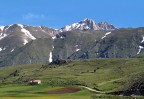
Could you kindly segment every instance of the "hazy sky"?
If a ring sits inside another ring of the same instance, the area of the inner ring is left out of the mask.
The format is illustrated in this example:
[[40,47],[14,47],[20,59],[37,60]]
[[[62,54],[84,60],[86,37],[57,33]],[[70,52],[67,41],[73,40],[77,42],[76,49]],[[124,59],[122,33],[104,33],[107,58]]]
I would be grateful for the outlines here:
[[72,23],[82,20],[86,18],[90,18],[94,20],[97,23],[101,21],[106,21],[116,26],[117,27],[144,27],[144,0],[0,0],[0,25],[6,25],[18,23],[22,24],[31,25],[42,25],[55,28],[59,28]]

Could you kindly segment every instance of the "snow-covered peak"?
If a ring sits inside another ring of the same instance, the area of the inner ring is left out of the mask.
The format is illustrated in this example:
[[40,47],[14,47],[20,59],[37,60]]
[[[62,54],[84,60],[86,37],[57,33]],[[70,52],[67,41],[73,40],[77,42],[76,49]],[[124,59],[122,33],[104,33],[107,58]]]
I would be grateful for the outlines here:
[[22,28],[25,27],[21,24],[16,24]]
[[97,24],[96,24],[94,20],[87,18],[85,18],[85,19],[76,23],[74,23],[70,25],[68,25],[60,29],[59,31],[62,32],[74,30],[112,30],[116,29],[113,25],[106,22],[101,22]]
[[99,30],[99,28],[97,24],[91,19],[86,18],[86,19],[83,20],[79,22],[71,24],[72,25],[68,25],[60,29],[59,31],[64,32],[65,31],[78,30]]
[[81,21],[95,21],[89,18],[85,18],[85,19]]

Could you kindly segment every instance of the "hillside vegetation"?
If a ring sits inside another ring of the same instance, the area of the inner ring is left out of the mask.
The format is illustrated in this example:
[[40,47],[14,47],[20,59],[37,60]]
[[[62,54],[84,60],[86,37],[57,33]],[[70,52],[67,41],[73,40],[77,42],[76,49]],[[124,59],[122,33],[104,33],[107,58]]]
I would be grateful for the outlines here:
[[21,66],[1,67],[0,70],[0,80],[1,86],[5,85],[6,84],[28,84],[28,81],[35,79],[39,79],[43,81],[41,82],[46,85],[53,86],[65,86],[70,85],[87,86],[91,88],[94,88],[103,92],[109,93],[114,92],[123,91],[127,90],[133,86],[135,82],[141,81],[141,83],[143,83],[144,67],[144,59],[92,59],[88,60],[76,61],[71,61],[65,64],[59,65],[27,65]]

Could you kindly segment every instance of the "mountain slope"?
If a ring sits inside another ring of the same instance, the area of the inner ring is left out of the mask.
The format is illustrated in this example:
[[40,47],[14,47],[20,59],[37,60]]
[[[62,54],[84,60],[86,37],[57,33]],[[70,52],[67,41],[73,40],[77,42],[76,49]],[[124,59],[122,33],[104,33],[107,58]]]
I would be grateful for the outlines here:
[[[91,46],[86,49],[84,49],[84,51],[80,53],[80,52],[75,53],[70,57],[73,59],[78,59],[82,57],[82,58],[84,57],[88,59],[89,58],[128,58],[135,57],[135,56],[143,53],[143,46],[144,28],[140,28],[136,29],[119,29],[114,31],[108,32],[99,40],[95,42],[93,42],[93,46],[91,43]],[[79,56],[76,56],[77,55]]]
[[61,32],[65,31],[78,30],[88,30],[86,29],[94,30],[98,30],[99,28],[99,27],[93,20],[89,19],[86,19],[82,21],[72,25],[71,27],[70,25],[70,28],[66,26],[66,28],[60,29],[58,30],[50,28],[43,26],[30,26],[19,24],[14,24],[7,26],[0,26],[0,58],[1,58],[14,51],[17,49],[18,49],[24,46],[30,42],[31,41],[35,40],[39,38],[49,38],[55,36],[55,35],[60,33]]
[[35,40],[39,38],[49,38],[54,35],[55,30],[54,29],[46,28],[48,27],[38,26],[29,26],[18,24],[12,24],[14,25],[5,26],[1,26],[0,29],[0,57],[2,57],[6,55],[8,54],[6,53],[10,53],[14,51],[19,48],[24,46],[31,41]]
[[62,59],[66,59],[72,55],[73,53],[77,52],[86,48],[89,43],[89,45],[92,44],[97,39],[99,39],[104,35],[106,31],[73,31],[69,32],[64,32],[56,35],[56,36],[48,38],[42,38],[34,40],[30,42],[24,46],[23,46],[8,54],[2,58],[0,60],[0,66],[16,65],[23,64],[37,64],[42,63],[44,64],[52,61],[53,60]]
[[75,53],[85,53],[85,51],[89,49],[89,47],[93,45],[94,43],[95,42],[100,40],[103,35],[106,35],[104,34],[108,31],[93,31],[87,30],[89,31],[82,31],[76,30],[74,31],[64,32],[59,34],[59,36],[58,34],[55,40],[54,38],[54,45],[55,47],[53,51],[53,58],[55,59],[59,58],[60,59],[71,59],[70,57]]
[[[106,23],[108,22],[103,22],[96,24],[93,20],[89,19],[85,19],[85,20],[79,22],[68,26],[68,28],[63,28],[59,30],[57,30],[50,28],[42,26],[30,26],[18,24],[15,24],[7,26],[1,26],[0,29],[0,66],[7,66],[25,64],[44,64],[49,63],[58,59],[62,59],[66,60],[69,59],[74,60],[96,58],[126,58],[139,57],[143,57],[144,40],[144,28],[134,28],[116,29],[113,25]],[[61,31],[66,31],[64,32]]]
[[[134,29],[128,28],[130,29],[119,29],[111,31],[99,30],[87,30],[81,31],[83,30],[77,30],[65,32],[60,33],[52,37],[46,38],[41,38],[30,42],[24,46],[21,47],[0,59],[0,66],[16,65],[23,64],[33,64],[44,63],[42,64],[48,63],[54,61],[58,59],[70,59],[74,60],[96,58],[130,58],[143,54],[144,49],[143,51],[144,44],[143,46],[144,36],[144,28],[138,28]],[[31,62],[29,61],[31,58]]]
[[49,38],[40,39],[42,38],[29,42],[26,46],[24,46],[2,58],[1,57],[2,62],[1,60],[0,63],[2,66],[14,65],[31,64],[44,64],[48,63],[49,55],[49,54],[52,49],[52,40]]

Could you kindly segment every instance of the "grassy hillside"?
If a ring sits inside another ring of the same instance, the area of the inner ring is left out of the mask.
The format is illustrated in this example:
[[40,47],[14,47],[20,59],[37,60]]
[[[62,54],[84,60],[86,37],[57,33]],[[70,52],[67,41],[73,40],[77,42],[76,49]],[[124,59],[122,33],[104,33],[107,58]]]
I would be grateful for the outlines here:
[[[38,93],[44,92],[50,88],[54,88],[68,86],[80,86],[82,85],[87,86],[91,88],[95,88],[103,92],[109,93],[110,92],[114,92],[121,91],[129,89],[134,82],[138,81],[143,79],[144,65],[144,59],[90,59],[92,60],[72,61],[71,62],[61,65],[29,65],[21,66],[1,67],[0,70],[0,90],[3,90],[0,92],[0,96],[5,96],[4,94],[8,95],[8,97],[11,91],[13,96],[13,94],[17,93],[15,94],[19,96],[24,96],[24,94],[19,93],[25,91],[26,92],[28,91],[26,90],[33,89],[27,92],[29,92],[29,93],[25,93],[26,96],[36,95],[37,92]],[[31,80],[33,79],[38,79],[42,80],[42,85],[38,86],[29,86],[27,81]],[[81,95],[85,93],[89,96],[98,97],[93,94],[95,93],[91,93],[86,90],[77,93],[73,94],[75,97],[75,94],[82,96],[84,95]],[[37,89],[36,93],[35,91],[35,89]],[[19,90],[16,92],[14,91]],[[23,87],[25,88],[20,88]],[[98,98],[101,99],[103,98]]]

